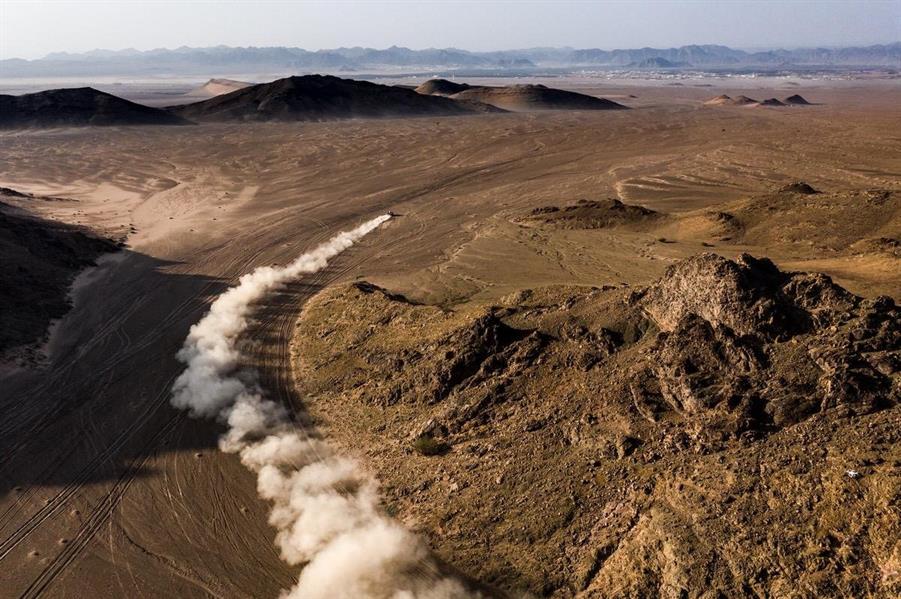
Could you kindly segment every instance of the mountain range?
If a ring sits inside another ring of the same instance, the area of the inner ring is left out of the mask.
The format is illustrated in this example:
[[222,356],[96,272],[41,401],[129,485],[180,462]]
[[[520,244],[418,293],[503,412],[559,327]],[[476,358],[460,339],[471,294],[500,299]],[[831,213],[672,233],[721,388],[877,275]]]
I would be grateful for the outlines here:
[[343,72],[385,69],[447,68],[527,70],[538,67],[675,68],[880,67],[901,68],[901,41],[889,44],[862,47],[785,49],[749,52],[718,45],[693,45],[663,49],[650,48],[609,50],[561,48],[536,48],[487,52],[474,52],[453,48],[416,50],[394,46],[384,49],[356,47],[314,51],[291,47],[217,47],[140,50],[96,50],[78,54],[54,53],[40,59],[28,60],[13,58],[0,60],[0,77],[148,75],[215,75],[258,72]]

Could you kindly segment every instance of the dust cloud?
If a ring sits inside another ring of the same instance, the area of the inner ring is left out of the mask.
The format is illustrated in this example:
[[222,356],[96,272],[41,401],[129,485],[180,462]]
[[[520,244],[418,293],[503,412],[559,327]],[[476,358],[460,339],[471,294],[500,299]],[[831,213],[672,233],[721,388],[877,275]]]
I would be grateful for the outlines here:
[[382,513],[376,481],[354,461],[338,455],[325,442],[311,437],[291,419],[283,406],[265,398],[262,390],[238,369],[242,358],[236,342],[247,327],[252,304],[275,289],[303,275],[323,270],[330,260],[391,218],[384,214],[335,237],[283,267],[261,267],[241,277],[238,285],[224,292],[212,304],[208,313],[192,327],[177,357],[187,367],[173,384],[172,404],[196,417],[217,418],[228,426],[219,443],[222,451],[238,454],[243,464],[257,474],[259,495],[274,504],[268,522],[277,529],[276,540],[282,559],[291,565],[305,565],[295,586],[282,594],[284,598],[459,599],[474,596],[456,579],[443,575],[422,540]]

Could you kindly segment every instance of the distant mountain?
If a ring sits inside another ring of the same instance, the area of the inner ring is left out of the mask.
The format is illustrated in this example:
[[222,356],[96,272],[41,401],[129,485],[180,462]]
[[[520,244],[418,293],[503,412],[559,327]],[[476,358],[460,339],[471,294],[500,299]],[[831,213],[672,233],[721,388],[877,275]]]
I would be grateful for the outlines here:
[[684,68],[692,66],[691,64],[686,62],[672,61],[666,59],[658,56],[659,57],[648,58],[636,63],[630,63],[627,67],[642,69],[665,69]]
[[422,95],[411,89],[340,78],[332,76],[309,75],[290,77],[245,88],[196,103],[168,108],[174,114],[194,121],[267,121],[274,120],[293,121],[326,120],[358,117],[362,118],[408,116],[457,115],[492,110],[484,106],[458,102],[444,97]]
[[0,77],[78,77],[82,76],[149,75],[212,76],[261,73],[346,72],[390,69],[501,69],[518,70],[545,67],[590,66],[617,69],[646,63],[652,69],[654,61],[704,68],[772,67],[884,67],[901,68],[901,41],[892,44],[842,48],[816,48],[747,52],[719,45],[693,45],[663,49],[650,48],[609,50],[560,48],[540,48],[487,52],[472,52],[454,48],[414,50],[395,46],[379,49],[357,47],[315,51],[289,47],[217,47],[114,51],[98,50],[79,54],[55,53],[38,60],[9,59],[0,61]]
[[589,64],[615,66],[623,67],[659,58],[672,63],[686,63],[699,66],[731,66],[742,62],[747,55],[745,52],[723,46],[709,45],[691,45],[677,48],[663,49],[646,48],[627,50],[615,50],[609,51],[593,49],[573,51],[572,61],[577,64]]
[[184,120],[166,111],[141,105],[91,88],[59,89],[17,96],[7,95],[0,95],[0,128],[81,126],[144,125],[178,125],[189,124]]

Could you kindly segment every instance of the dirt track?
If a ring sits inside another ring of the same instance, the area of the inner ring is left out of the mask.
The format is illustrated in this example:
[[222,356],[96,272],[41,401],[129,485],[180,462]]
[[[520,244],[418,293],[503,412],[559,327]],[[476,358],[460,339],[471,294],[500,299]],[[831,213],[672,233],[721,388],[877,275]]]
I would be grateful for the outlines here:
[[[834,105],[776,112],[705,109],[669,98],[665,89],[644,100],[649,107],[615,113],[489,116],[327,124],[207,126],[185,128],[81,130],[7,134],[0,138],[0,186],[76,198],[78,206],[37,203],[36,212],[114,232],[135,225],[125,257],[104,267],[59,328],[48,368],[2,380],[0,439],[0,583],[10,596],[266,597],[289,585],[295,573],[278,559],[266,519],[267,506],[257,498],[252,477],[232,458],[216,451],[216,426],[188,419],[168,405],[170,383],[182,369],[173,356],[212,298],[242,274],[262,264],[284,263],[338,231],[389,209],[402,215],[343,255],[331,269],[298,283],[261,305],[248,345],[270,393],[300,410],[291,379],[288,344],[302,301],[322,286],[359,275],[419,297],[452,302],[504,293],[518,285],[563,282],[594,284],[649,280],[674,259],[700,251],[700,242],[653,245],[653,236],[567,233],[541,238],[509,234],[503,217],[548,203],[611,195],[663,211],[681,211],[741,198],[792,179],[830,189],[901,188],[899,111],[885,107],[898,90],[881,90],[872,108],[862,93],[833,94]],[[850,288],[859,293],[892,290],[896,282],[863,273]]]

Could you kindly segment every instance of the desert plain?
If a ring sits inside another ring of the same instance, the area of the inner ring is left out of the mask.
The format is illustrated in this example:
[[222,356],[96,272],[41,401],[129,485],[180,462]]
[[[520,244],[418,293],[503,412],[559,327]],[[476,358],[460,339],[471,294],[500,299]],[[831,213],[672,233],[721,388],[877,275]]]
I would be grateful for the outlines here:
[[[546,416],[506,430],[507,413],[493,426],[448,433],[449,453],[423,456],[409,448],[428,410],[399,412],[390,404],[342,405],[331,391],[352,389],[347,372],[327,370],[342,354],[325,359],[333,328],[338,348],[356,318],[330,316],[322,301],[347,302],[337,291],[363,281],[443,313],[463,315],[510,304],[517,294],[629,290],[650,284],[680,260],[703,253],[770,258],[780,270],[821,273],[862,299],[901,298],[901,89],[895,80],[801,83],[702,82],[703,86],[555,80],[554,86],[602,96],[630,107],[615,111],[553,111],[292,123],[223,123],[168,127],[65,128],[0,132],[0,185],[33,196],[2,199],[48,219],[83,226],[126,244],[76,280],[72,308],[24,363],[8,359],[0,376],[0,492],[0,594],[12,597],[273,597],[293,584],[299,570],[280,560],[254,478],[234,456],[217,451],[218,424],[190,418],[169,405],[171,383],[184,367],[174,358],[186,335],[215,297],[257,266],[286,263],[338,232],[389,211],[395,216],[323,271],[302,279],[257,304],[241,348],[269,397],[283,403],[347,456],[355,457],[381,481],[390,515],[426,537],[442,562],[499,596],[640,596],[652,587],[665,596],[702,596],[695,582],[657,573],[614,592],[602,570],[644,562],[608,543],[600,554],[578,509],[551,502],[580,495],[566,486],[504,485],[531,465],[553,463],[515,440],[538,432],[550,446],[577,447],[567,423],[581,416],[561,410],[553,427]],[[852,486],[872,508],[862,571],[848,565],[847,596],[889,596],[901,586],[898,510],[898,404],[889,397],[890,407],[844,418],[840,431],[881,430],[882,440],[819,468],[818,474]],[[748,595],[813,596],[821,581],[807,579],[790,591],[791,572],[771,572],[747,586]],[[715,94],[780,97],[801,93],[812,106],[776,108],[704,105]],[[652,487],[657,474],[596,480],[567,462],[577,486]],[[574,206],[582,199],[601,203],[587,221],[554,223],[535,209]],[[606,222],[609,198],[654,212],[651,219]],[[531,531],[529,503],[568,513]],[[610,460],[633,459],[635,431],[620,437]],[[492,498],[491,487],[502,487],[510,503],[500,512],[478,502]],[[739,446],[698,445],[700,456],[732,456]],[[303,350],[317,351],[322,377],[305,361]],[[588,465],[609,457],[581,449],[578,458]],[[481,512],[521,519],[515,522],[478,518]],[[489,463],[484,478],[465,477]],[[805,182],[816,195],[789,186]]]

